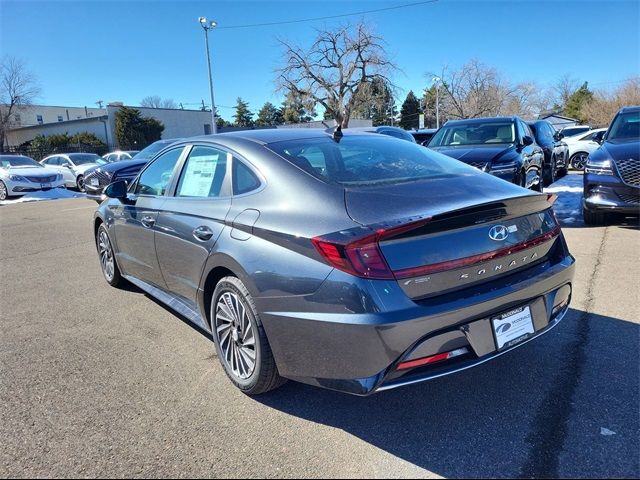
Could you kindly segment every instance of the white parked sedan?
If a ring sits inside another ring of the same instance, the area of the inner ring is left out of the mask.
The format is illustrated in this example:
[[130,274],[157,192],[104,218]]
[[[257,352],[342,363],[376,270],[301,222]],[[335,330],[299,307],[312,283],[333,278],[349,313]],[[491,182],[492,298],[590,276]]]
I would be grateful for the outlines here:
[[593,140],[594,135],[607,130],[606,128],[599,128],[590,130],[582,134],[563,138],[562,142],[566,143],[569,149],[569,164],[572,168],[581,170],[584,169],[588,155],[600,147],[600,143]]
[[41,161],[42,166],[48,169],[53,170],[63,175],[66,187],[74,187],[81,191],[85,191],[84,182],[84,175],[85,171],[98,165],[102,165],[108,163],[104,159],[97,155],[92,153],[68,153],[66,154],[56,154],[48,156]]
[[53,188],[64,187],[64,183],[62,175],[56,172],[52,172],[48,169],[44,168],[36,161],[28,157],[20,155],[0,155],[0,200],[5,200],[10,196],[21,196],[28,192],[32,192],[42,190],[47,190]]

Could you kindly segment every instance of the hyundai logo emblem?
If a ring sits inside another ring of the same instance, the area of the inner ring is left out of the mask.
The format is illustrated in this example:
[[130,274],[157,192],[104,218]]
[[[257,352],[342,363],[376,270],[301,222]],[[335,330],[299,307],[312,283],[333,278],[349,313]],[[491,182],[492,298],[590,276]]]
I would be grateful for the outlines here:
[[492,227],[489,231],[489,236],[492,240],[497,241],[504,241],[509,234],[507,227],[501,225],[497,225]]

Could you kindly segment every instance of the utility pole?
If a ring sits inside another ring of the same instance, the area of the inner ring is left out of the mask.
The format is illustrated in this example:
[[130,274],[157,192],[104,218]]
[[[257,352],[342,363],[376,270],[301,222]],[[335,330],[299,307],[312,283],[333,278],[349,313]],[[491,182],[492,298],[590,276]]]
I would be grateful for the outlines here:
[[436,92],[436,126],[439,130],[440,123],[439,122],[439,85],[441,81],[442,80],[438,77],[434,77],[432,82],[435,82]]
[[208,22],[206,17],[199,17],[199,21],[204,31],[208,69],[209,81],[211,104],[212,128],[213,135],[217,133],[216,116],[216,111],[214,98],[213,83],[211,69],[211,65],[209,48],[208,35],[209,30],[217,26],[217,22],[213,21]]

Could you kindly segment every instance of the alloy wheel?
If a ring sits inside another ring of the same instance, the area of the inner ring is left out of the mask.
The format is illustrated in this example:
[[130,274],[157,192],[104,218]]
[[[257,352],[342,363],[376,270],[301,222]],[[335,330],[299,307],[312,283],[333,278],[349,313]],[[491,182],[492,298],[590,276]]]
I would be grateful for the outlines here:
[[246,308],[236,293],[226,290],[219,298],[216,305],[215,322],[215,329],[223,359],[228,368],[238,379],[246,380],[254,373],[256,365],[256,340],[255,333]]
[[7,196],[7,189],[5,184],[3,183],[5,182],[0,181],[0,200],[6,200]]
[[575,154],[572,158],[572,162],[571,163],[574,169],[583,170],[585,166],[588,156],[588,154],[584,153],[577,153],[579,154]]
[[114,275],[114,263],[113,252],[108,236],[105,231],[100,230],[98,237],[98,248],[101,265],[103,273],[108,282],[112,282]]
[[84,178],[81,174],[77,179],[77,187],[79,191],[84,192],[85,189],[84,184]]

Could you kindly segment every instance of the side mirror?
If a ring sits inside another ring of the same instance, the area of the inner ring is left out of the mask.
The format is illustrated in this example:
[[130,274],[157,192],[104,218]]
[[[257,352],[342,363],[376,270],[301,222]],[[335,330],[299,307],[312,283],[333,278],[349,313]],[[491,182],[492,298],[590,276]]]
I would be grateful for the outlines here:
[[554,135],[554,139],[557,141],[559,141],[563,139],[564,138],[564,134],[560,132],[556,132]]
[[527,135],[522,138],[522,142],[524,146],[528,146],[533,144],[534,142],[532,138],[529,136]]
[[592,140],[597,143],[600,144],[604,143],[603,142],[603,138],[606,131],[599,131],[601,132],[594,133],[592,137]]
[[122,199],[126,198],[127,194],[127,185],[126,181],[122,180],[118,180],[110,184],[105,188],[104,193],[108,198],[113,198]]
[[66,162],[65,162],[61,164],[62,167],[71,168],[72,168],[70,163]]

